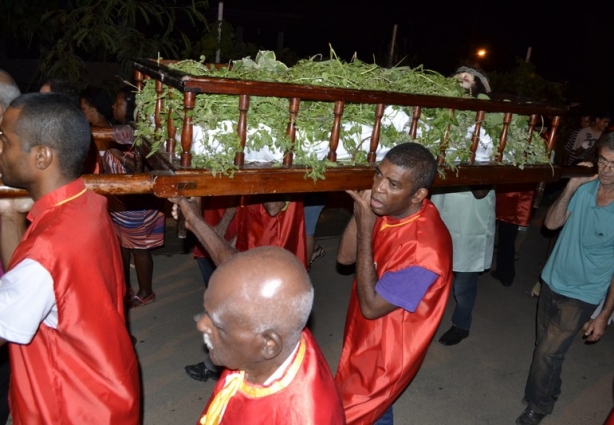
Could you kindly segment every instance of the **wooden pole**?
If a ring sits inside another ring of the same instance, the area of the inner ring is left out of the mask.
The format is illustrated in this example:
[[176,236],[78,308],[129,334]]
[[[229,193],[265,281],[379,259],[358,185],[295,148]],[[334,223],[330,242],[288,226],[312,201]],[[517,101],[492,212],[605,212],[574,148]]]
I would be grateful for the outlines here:
[[392,39],[391,41],[389,54],[388,61],[388,68],[390,68],[393,66],[394,54],[395,49],[398,26],[397,24],[394,24],[393,28]]

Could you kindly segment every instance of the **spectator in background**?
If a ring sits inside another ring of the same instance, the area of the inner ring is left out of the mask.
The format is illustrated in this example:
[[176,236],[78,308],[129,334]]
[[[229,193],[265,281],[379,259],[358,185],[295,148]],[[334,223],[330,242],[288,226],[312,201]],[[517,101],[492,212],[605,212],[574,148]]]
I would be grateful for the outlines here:
[[472,313],[477,296],[478,288],[478,279],[481,273],[491,267],[494,246],[495,228],[495,191],[488,187],[459,187],[454,190],[436,191],[431,195],[431,200],[438,210],[451,235],[453,243],[453,269],[454,273],[453,288],[456,305],[452,318],[452,327],[440,337],[439,342],[444,345],[456,345],[469,336],[472,319]]
[[516,244],[519,227],[527,227],[530,223],[533,216],[533,202],[535,195],[535,184],[531,183],[529,184],[503,184],[497,185],[495,189],[496,197],[496,216],[498,231],[496,261],[496,269],[490,273],[496,279],[500,281],[503,286],[511,286],[515,278]]
[[70,82],[66,80],[58,79],[51,79],[44,83],[41,87],[39,91],[41,93],[57,93],[62,94],[68,97],[73,101],[79,104],[79,93],[75,85]]
[[[77,90],[73,84],[65,80],[52,79],[42,85],[39,91],[41,93],[53,93],[65,95],[76,104],[79,105],[79,95]],[[102,160],[97,147],[92,137],[89,150],[83,166],[82,173],[85,174],[99,174],[103,172],[103,167]]]
[[610,122],[610,117],[608,113],[601,113],[596,115],[590,126],[580,129],[572,134],[565,147],[567,155],[567,165],[575,165],[585,160],[591,160],[590,155],[595,144],[609,124]]
[[[452,317],[452,327],[440,337],[439,342],[444,345],[456,345],[468,336],[472,320],[472,313],[477,295],[479,274],[491,267],[494,246],[495,224],[495,191],[490,187],[461,187],[450,190],[438,190],[431,196],[431,200],[438,210],[452,237],[453,243],[453,269],[454,273],[453,290],[457,304]],[[460,85],[473,97],[488,96],[491,90],[487,76],[480,67],[458,67],[453,77],[459,80]]]
[[[162,211],[164,201],[152,195],[109,196],[109,211],[117,232],[121,247],[129,306],[131,308],[147,305],[155,301],[156,295],[152,287],[154,263],[151,250],[164,245],[165,217]],[[103,158],[106,173],[117,174],[134,173],[136,169],[136,155],[134,151],[111,148],[106,151]],[[134,93],[127,89],[118,93],[113,108],[114,118],[121,124],[126,124],[133,115],[135,107]],[[138,283],[138,292],[133,292],[130,282],[130,258],[132,254]]]
[[586,128],[592,125],[592,118],[590,115],[586,114],[580,117],[580,129]]
[[92,85],[90,85],[80,93],[79,100],[81,108],[85,115],[87,120],[92,127],[111,127],[111,118],[112,114],[111,103],[111,99],[105,90]]

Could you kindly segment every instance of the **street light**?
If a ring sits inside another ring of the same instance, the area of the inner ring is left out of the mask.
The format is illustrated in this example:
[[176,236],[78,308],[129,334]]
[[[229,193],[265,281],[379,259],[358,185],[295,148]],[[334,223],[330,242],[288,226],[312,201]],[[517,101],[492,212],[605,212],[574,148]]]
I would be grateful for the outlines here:
[[482,58],[484,58],[487,54],[487,53],[486,49],[485,49],[481,48],[483,49],[478,49],[478,51],[476,53],[477,57],[481,59]]

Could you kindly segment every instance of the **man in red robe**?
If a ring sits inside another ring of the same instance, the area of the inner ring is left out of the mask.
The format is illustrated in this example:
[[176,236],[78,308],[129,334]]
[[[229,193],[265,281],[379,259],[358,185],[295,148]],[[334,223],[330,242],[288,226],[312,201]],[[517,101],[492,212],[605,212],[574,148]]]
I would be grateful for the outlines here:
[[293,253],[305,267],[307,267],[306,238],[303,202],[290,196],[270,195],[259,195],[255,196],[244,196],[237,212],[237,234],[236,249],[241,252],[260,246],[276,246],[281,247]]
[[[237,251],[241,252],[260,246],[279,246],[295,254],[306,268],[307,264],[305,223],[302,202],[283,195],[260,195],[258,196],[242,196],[238,201],[238,207],[233,206],[234,198],[229,197],[215,198],[212,202],[208,199],[200,221],[209,228],[205,233],[197,234],[199,242],[193,251],[199,262],[199,266],[206,287],[215,267]],[[205,382],[210,379],[217,380],[221,371],[206,356],[205,361],[184,366],[186,373],[193,379]],[[192,198],[184,204],[184,207],[194,210],[198,206],[200,199]],[[223,242],[231,240],[235,238],[235,248]],[[218,251],[219,246],[213,247],[211,243],[222,243],[223,247],[222,251]],[[215,208],[206,208],[210,204]],[[202,238],[208,239],[208,244]]]
[[3,211],[2,245],[3,259],[14,250],[9,266],[0,286],[0,343],[10,341],[11,377],[10,400],[14,424],[58,424],[63,423],[138,424],[140,412],[140,391],[136,356],[126,327],[122,301],[125,290],[120,252],[113,225],[107,212],[106,199],[87,190],[79,174],[90,143],[90,128],[78,106],[61,94],[36,94],[22,95],[11,103],[0,126],[0,169],[4,185],[25,189],[35,202],[28,216],[31,223],[27,230],[10,211]]
[[356,264],[356,276],[353,284],[346,322],[343,348],[335,380],[340,391],[348,424],[392,424],[392,404],[407,386],[418,370],[441,319],[447,303],[452,277],[452,240],[434,205],[426,198],[437,171],[437,164],[432,154],[424,147],[415,143],[404,143],[392,148],[377,168],[372,189],[360,193],[348,191],[354,200],[354,215],[343,234],[338,254],[338,262],[342,264]]

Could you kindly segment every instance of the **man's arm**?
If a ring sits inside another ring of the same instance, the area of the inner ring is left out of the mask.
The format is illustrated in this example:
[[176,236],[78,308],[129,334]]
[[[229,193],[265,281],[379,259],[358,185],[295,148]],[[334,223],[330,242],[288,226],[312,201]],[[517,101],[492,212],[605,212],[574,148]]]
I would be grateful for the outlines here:
[[[194,233],[208,253],[216,266],[217,266],[238,252],[235,248],[234,248],[208,224],[203,219],[201,213],[201,209],[198,202],[193,198],[169,198],[169,200],[179,206],[185,218],[186,228]],[[178,219],[178,214],[177,207],[173,207],[173,218]]]
[[337,255],[337,262],[343,265],[351,265],[356,263],[357,253],[357,228],[355,216],[352,216],[343,233],[339,245]]
[[20,242],[27,227],[27,223],[26,216],[28,212],[33,204],[32,198],[17,198],[15,199],[8,199],[0,200],[0,217],[1,221],[0,234],[0,259],[5,270],[7,268],[13,253]]
[[224,238],[229,226],[236,214],[237,208],[233,207],[231,208],[227,208],[224,212],[223,216],[215,227],[215,231],[220,237]]
[[360,192],[346,191],[354,200],[354,217],[356,225],[356,276],[358,299],[363,316],[368,319],[375,319],[383,316],[398,308],[384,299],[376,292],[375,287],[378,280],[373,258],[372,245],[372,234],[376,219],[376,215],[372,211],[370,205],[370,190]]
[[550,207],[547,212],[545,217],[544,224],[548,229],[553,230],[557,229],[564,225],[570,214],[568,210],[569,203],[573,195],[581,185],[594,180],[599,176],[595,175],[590,177],[579,177],[570,179],[562,193]]
[[592,342],[596,342],[602,337],[605,332],[608,321],[614,311],[614,278],[613,276],[602,310],[596,318],[591,322],[584,335],[587,337],[587,341]]

